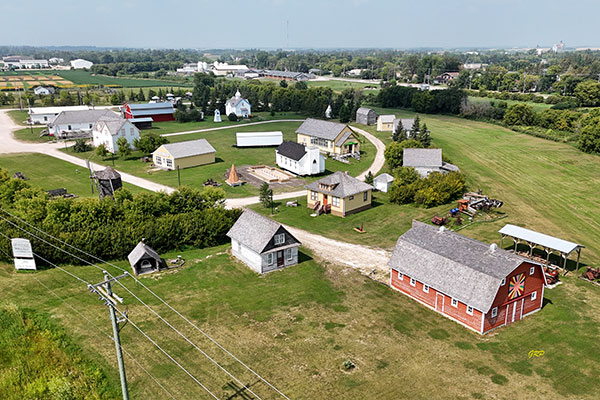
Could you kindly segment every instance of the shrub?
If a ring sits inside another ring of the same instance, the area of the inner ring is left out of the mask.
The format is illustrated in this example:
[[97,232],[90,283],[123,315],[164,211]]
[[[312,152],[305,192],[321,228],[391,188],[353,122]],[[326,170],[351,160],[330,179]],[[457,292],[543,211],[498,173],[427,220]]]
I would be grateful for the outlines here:
[[228,120],[233,122],[238,121],[238,118],[236,114],[232,112],[228,116]]
[[522,103],[517,103],[519,104],[514,104],[509,107],[504,115],[503,122],[507,125],[522,125],[527,126],[534,125],[536,117],[535,113],[533,109],[530,105]]
[[74,145],[73,147],[73,151],[77,153],[81,153],[89,151],[92,149],[92,146],[87,143],[87,139],[80,139],[76,140]]

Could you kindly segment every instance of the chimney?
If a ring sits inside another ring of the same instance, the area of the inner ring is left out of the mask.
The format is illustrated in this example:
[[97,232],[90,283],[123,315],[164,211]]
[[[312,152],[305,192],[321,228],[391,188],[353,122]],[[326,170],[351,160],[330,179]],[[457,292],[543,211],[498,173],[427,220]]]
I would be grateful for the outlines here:
[[442,233],[446,231],[447,230],[444,226],[440,226],[438,230],[439,233]]

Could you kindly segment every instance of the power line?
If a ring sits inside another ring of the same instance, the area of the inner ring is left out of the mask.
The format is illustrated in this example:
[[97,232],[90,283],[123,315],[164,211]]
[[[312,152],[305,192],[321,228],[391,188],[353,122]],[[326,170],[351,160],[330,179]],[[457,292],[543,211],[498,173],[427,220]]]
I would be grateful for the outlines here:
[[[143,301],[118,280],[115,281],[162,321],[203,355],[225,373],[239,384],[246,390],[255,396],[260,400],[262,400],[260,396],[255,393],[245,384],[237,378],[222,366],[177,329],[167,321],[151,307]],[[99,269],[105,272],[103,268],[84,259],[45,240],[21,227],[1,215],[0,218],[6,221],[17,228],[33,237],[38,239],[58,250],[75,258],[89,265]],[[116,266],[115,267],[125,272],[126,275],[132,276],[125,270]],[[51,237],[53,235],[45,234]],[[137,282],[141,283],[140,281],[136,279]],[[106,264],[110,265],[112,264],[106,263]]]
[[[258,378],[264,383],[284,398],[290,400],[287,396],[237,357],[201,329],[169,304],[145,285],[138,279],[134,276],[130,275],[135,281],[167,307],[195,329],[208,339],[220,349]],[[110,262],[105,261],[98,257],[74,246],[61,239],[56,237],[29,223],[0,207],[2,211],[35,230],[63,244],[104,264],[109,265],[122,271],[127,272],[126,270]],[[25,230],[0,215],[0,217],[25,232],[49,244],[49,243]],[[74,255],[72,256],[93,266],[89,261],[84,260]],[[49,245],[58,248],[51,244]],[[94,265],[95,267],[100,268],[100,267]]]

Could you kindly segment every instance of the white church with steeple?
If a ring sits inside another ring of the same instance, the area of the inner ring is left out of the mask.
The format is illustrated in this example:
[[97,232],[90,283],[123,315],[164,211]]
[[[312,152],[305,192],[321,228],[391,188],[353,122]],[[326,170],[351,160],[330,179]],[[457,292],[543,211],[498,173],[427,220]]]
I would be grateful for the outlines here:
[[239,90],[235,92],[235,96],[229,99],[226,104],[226,114],[229,115],[232,113],[239,117],[246,118],[251,114],[251,105],[248,100],[242,98]]

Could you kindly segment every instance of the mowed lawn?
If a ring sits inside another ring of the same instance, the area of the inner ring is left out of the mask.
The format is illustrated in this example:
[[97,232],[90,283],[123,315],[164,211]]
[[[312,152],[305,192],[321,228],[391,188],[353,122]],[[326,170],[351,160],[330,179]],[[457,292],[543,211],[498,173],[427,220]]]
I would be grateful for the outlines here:
[[[351,269],[319,263],[303,248],[300,265],[259,277],[230,256],[228,244],[216,248],[175,252],[163,256],[169,258],[181,253],[186,261],[184,268],[141,278],[144,283],[292,399],[390,399],[394,398],[441,399],[527,398],[532,399],[595,399],[600,389],[595,373],[600,367],[600,344],[598,340],[600,288],[570,276],[564,278],[565,284],[544,293],[545,303],[543,310],[519,322],[483,337],[476,334]],[[9,264],[0,267],[0,289],[5,297],[21,305],[35,305],[36,311],[48,313],[67,330],[89,358],[104,366],[111,381],[118,386],[118,376],[112,342],[34,280],[32,274],[17,274]],[[129,317],[220,398],[232,398],[234,390],[228,385],[232,380],[136,302],[132,295],[116,284],[114,291],[124,298]],[[128,324],[121,331],[122,345],[178,399],[208,398],[198,386]],[[55,268],[38,272],[34,275],[105,332],[110,333],[110,324],[106,307],[79,282]],[[180,330],[264,399],[281,398],[224,354],[128,278],[124,284],[168,319]],[[126,355],[125,360],[132,399],[168,398]],[[102,272],[91,267],[65,267],[71,272],[93,283],[102,280]],[[530,350],[544,350],[543,357],[528,358]],[[343,364],[348,360],[356,364],[353,370],[344,370]],[[127,262],[119,262],[120,267],[129,268]]]
[[[296,141],[296,130],[302,122],[276,122],[253,126],[246,126],[242,125],[222,130],[194,133],[167,137],[170,142],[179,142],[204,138],[216,149],[216,163],[180,170],[181,184],[193,187],[202,187],[204,182],[210,178],[221,183],[228,197],[244,197],[258,194],[258,188],[248,184],[232,188],[225,184],[226,172],[233,163],[238,167],[244,165],[268,165],[275,166],[275,147],[247,148],[238,148],[234,146],[236,142],[236,132],[283,131],[284,140]],[[116,169],[142,177],[168,186],[177,187],[179,183],[178,172],[158,170],[147,173],[151,168],[149,163],[144,163],[139,160],[141,156],[140,152],[135,152],[126,159],[115,157],[114,161]],[[368,169],[374,159],[376,151],[374,145],[361,136],[361,148],[363,155],[360,161],[353,159],[347,164],[328,158],[326,162],[326,173],[338,171],[346,171],[355,176]],[[112,159],[102,160],[92,152],[74,153],[69,149],[69,153],[85,159],[91,156],[90,160],[107,165],[112,165]],[[302,189],[303,186],[287,188],[275,188],[276,192]],[[318,178],[312,177],[305,180],[309,182]]]
[[524,103],[532,107],[536,112],[540,112],[549,109],[554,105],[550,104],[542,103],[537,103],[528,101],[508,100],[494,99],[496,98],[481,97],[469,96],[468,100],[475,103],[488,103],[493,102],[497,105],[500,101],[506,102],[508,106],[515,104],[519,104]]
[[[94,189],[94,195],[91,194],[91,183],[89,177],[89,173],[86,169],[44,154],[30,153],[22,154],[0,155],[0,168],[7,170],[11,177],[16,172],[22,172],[29,180],[25,181],[33,187],[38,187],[44,190],[48,190],[60,188],[66,188],[69,193],[75,194],[80,197],[96,197],[98,193]],[[134,193],[145,191],[144,189],[138,187],[124,182],[123,187]]]

